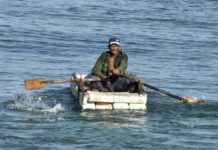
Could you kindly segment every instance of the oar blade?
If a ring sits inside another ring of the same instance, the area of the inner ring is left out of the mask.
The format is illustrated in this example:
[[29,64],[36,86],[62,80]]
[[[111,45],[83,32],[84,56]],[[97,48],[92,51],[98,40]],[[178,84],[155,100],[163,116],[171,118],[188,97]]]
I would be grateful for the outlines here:
[[187,104],[195,104],[199,103],[204,102],[204,100],[200,100],[196,98],[194,98],[190,96],[183,96],[181,100],[182,103]]
[[44,82],[48,80],[44,79],[45,78],[34,78],[36,79],[32,79],[26,80],[24,81],[25,85],[25,89],[27,90],[31,90],[43,88],[44,87],[48,85]]

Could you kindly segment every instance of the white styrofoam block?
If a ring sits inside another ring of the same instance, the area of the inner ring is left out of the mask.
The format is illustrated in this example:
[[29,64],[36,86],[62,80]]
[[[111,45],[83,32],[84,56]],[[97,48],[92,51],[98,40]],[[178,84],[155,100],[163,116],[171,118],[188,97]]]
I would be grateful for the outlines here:
[[122,102],[123,101],[121,97],[119,96],[114,96],[114,97],[113,101],[116,102]]
[[129,109],[136,109],[145,110],[146,109],[146,105],[144,104],[129,104]]
[[[146,109],[147,97],[147,93],[146,95],[142,95],[137,93],[121,92],[102,92],[92,91],[82,92],[78,92],[78,86],[73,82],[71,85],[71,90],[73,95],[79,100],[80,106],[81,106],[83,110],[88,109],[144,109],[142,110]],[[79,78],[83,78],[87,75],[80,75],[82,74],[78,75]]]
[[144,95],[140,94],[139,97],[140,101],[142,101],[145,105],[147,102],[147,94]]
[[100,92],[87,91],[87,92],[89,96],[89,97],[88,101],[91,102],[100,102],[100,93],[99,95]]
[[87,93],[79,92],[84,94],[81,96],[83,100],[82,99],[83,102],[82,103],[83,105],[88,103],[88,101],[89,95]]
[[129,104],[127,103],[113,103],[113,109],[129,109]]
[[113,109],[112,104],[104,103],[96,103],[95,106],[96,109],[106,110],[107,109]]
[[82,110],[87,110],[87,109],[91,110],[95,110],[96,109],[95,104],[96,103],[87,103],[83,105],[81,105]]
[[103,93],[100,97],[100,102],[113,102],[114,100],[114,96],[106,94],[107,95],[103,95]]
[[89,97],[88,101],[93,102],[99,102],[116,103],[133,103],[137,104],[138,103],[145,104],[147,99],[147,95],[141,95],[137,93],[120,92],[97,92],[89,91],[87,92],[89,96]]
[[129,103],[138,103],[138,97],[139,99],[138,95],[134,94],[134,96],[130,95],[129,98]]

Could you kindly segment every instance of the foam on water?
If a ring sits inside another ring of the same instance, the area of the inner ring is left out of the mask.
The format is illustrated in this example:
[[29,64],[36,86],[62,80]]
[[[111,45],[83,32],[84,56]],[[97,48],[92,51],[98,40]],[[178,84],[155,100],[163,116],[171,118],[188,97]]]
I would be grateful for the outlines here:
[[50,108],[43,110],[40,111],[47,112],[55,112],[64,111],[64,109],[60,103],[56,104],[53,108]]
[[13,96],[13,103],[12,103],[7,106],[9,109],[13,109],[29,111],[44,112],[52,112],[57,113],[55,112],[63,111],[65,110],[63,106],[60,103],[56,104],[51,104],[54,106],[50,106],[50,104],[46,103],[46,97],[44,98],[41,96],[33,95],[32,93],[24,91],[20,91],[22,92],[16,92]]

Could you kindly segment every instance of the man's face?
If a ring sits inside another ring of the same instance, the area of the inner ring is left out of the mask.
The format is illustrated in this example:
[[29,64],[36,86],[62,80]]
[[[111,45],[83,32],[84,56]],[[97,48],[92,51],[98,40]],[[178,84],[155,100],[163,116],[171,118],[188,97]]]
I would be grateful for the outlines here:
[[112,55],[117,55],[118,54],[120,50],[120,46],[115,44],[111,44],[113,45],[109,45],[109,48]]

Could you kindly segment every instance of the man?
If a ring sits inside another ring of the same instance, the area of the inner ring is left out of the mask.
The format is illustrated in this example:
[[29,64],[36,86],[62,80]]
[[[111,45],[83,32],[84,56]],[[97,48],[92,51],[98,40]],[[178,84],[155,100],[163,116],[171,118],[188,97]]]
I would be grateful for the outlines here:
[[118,38],[114,37],[109,39],[108,47],[109,51],[103,52],[99,58],[98,59],[92,70],[92,74],[101,78],[103,82],[92,82],[91,85],[92,90],[96,90],[106,92],[104,91],[118,92],[122,92],[132,90],[137,86],[135,82],[133,82],[125,77],[125,73],[127,68],[128,62],[128,57],[121,49],[120,45],[120,41]]

